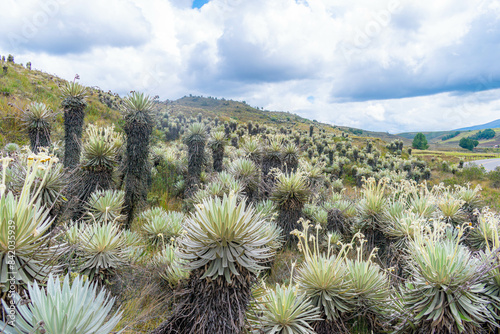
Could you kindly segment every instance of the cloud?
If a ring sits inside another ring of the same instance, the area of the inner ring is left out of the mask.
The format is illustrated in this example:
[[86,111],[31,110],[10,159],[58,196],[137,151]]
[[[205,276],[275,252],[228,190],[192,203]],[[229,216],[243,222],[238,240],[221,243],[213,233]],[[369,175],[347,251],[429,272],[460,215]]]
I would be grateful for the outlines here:
[[[332,124],[356,127],[368,130],[394,133],[410,131],[439,131],[446,130],[489,122],[497,118],[500,111],[500,89],[463,94],[459,97],[453,94],[447,93],[398,99],[377,100],[376,104],[368,102],[322,103],[314,114],[315,119]],[[301,115],[307,114],[309,111],[299,110]]]
[[[446,6],[433,15],[428,12],[423,13],[422,8],[416,8],[415,4],[405,7],[391,18],[391,23],[376,36],[368,46],[349,52],[352,57],[347,66],[343,68],[341,78],[344,85],[335,85],[332,91],[332,98],[356,101],[366,101],[379,99],[398,98],[428,95],[456,91],[468,92],[500,88],[500,64],[493,58],[500,50],[500,16],[498,11],[478,9],[472,6],[465,12]],[[489,75],[495,78],[486,84],[481,82]],[[463,10],[464,6],[457,7]]]
[[320,71],[326,60],[329,50],[327,40],[320,49],[318,42],[328,38],[323,30],[328,30],[331,22],[324,13],[318,13],[311,7],[305,4],[286,1],[278,1],[271,3],[267,1],[257,0],[243,5],[244,9],[231,13],[224,23],[224,30],[217,42],[219,60],[217,64],[219,70],[217,79],[234,80],[253,83],[258,82],[277,82],[310,78],[316,75]]
[[2,10],[0,16],[0,29],[6,33],[0,35],[0,42],[14,52],[43,52],[56,55],[65,55],[69,53],[85,53],[96,47],[135,47],[140,46],[147,42],[150,31],[150,26],[138,7],[130,1],[111,0],[104,2],[96,0],[90,0],[83,2],[71,2],[67,0],[50,0],[41,2],[32,0],[21,0],[19,1],[9,1],[9,10]]
[[385,108],[380,104],[375,104],[367,106],[366,111],[366,115],[373,119],[373,120],[380,121],[384,121],[385,119]]

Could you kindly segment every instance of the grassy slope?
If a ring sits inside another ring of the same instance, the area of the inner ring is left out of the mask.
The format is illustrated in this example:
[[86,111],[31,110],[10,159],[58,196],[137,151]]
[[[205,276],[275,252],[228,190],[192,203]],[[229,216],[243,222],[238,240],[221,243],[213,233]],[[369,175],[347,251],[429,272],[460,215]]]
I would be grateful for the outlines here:
[[[24,131],[20,122],[20,111],[15,107],[9,104],[13,104],[23,109],[31,102],[43,102],[53,110],[59,111],[56,121],[53,127],[52,136],[53,141],[63,140],[63,117],[61,109],[61,105],[62,99],[59,92],[59,88],[65,81],[55,76],[40,71],[32,70],[28,70],[20,65],[9,63],[9,67],[7,75],[0,74],[0,148],[11,141],[20,144],[28,144],[28,138]],[[97,91],[92,89],[88,98],[88,104],[85,119],[86,124],[90,123],[102,125],[116,124],[119,127],[121,117],[119,111],[108,106],[101,102]],[[100,93],[104,96],[108,93]]]
[[[479,130],[473,130],[463,131],[457,136],[443,141],[442,138],[446,135],[453,133],[457,131],[447,131],[427,132],[423,132],[427,139],[432,149],[445,150],[449,150],[451,149],[460,151],[459,143],[460,139],[471,136],[484,129]],[[493,128],[497,135],[493,138],[488,140],[480,140],[478,147],[481,148],[490,148],[500,144],[500,128]],[[413,139],[417,132],[400,133],[399,135],[409,139]]]
[[[483,130],[472,130],[470,131],[466,131],[462,132],[457,136],[453,138],[443,141],[441,142],[444,143],[455,145],[458,145],[460,139],[468,137],[473,135]],[[500,141],[500,128],[493,128],[493,129],[496,133],[495,137],[491,139],[485,140],[479,140],[479,146],[492,146],[496,144],[496,143]]]

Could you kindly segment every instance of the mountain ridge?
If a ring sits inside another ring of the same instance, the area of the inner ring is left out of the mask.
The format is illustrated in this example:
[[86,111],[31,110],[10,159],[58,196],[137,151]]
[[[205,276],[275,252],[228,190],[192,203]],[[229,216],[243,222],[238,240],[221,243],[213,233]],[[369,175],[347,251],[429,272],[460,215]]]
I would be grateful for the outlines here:
[[496,119],[496,120],[486,123],[472,126],[462,128],[453,130],[451,131],[461,131],[478,130],[482,130],[490,128],[500,128],[500,119]]

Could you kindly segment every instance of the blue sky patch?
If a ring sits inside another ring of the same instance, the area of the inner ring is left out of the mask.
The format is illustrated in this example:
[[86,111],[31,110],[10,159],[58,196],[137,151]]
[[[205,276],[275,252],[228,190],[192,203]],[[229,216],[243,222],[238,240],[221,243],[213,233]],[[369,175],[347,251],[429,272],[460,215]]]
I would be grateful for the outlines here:
[[192,8],[200,8],[204,5],[210,1],[208,0],[194,0],[192,6]]

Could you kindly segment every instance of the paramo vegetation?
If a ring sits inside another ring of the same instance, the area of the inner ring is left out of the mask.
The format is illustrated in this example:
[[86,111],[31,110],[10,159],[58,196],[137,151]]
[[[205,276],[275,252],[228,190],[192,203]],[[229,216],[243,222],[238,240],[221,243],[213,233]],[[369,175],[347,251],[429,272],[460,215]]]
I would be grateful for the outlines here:
[[[83,87],[76,81],[58,83],[48,92],[13,98],[13,91],[1,98],[0,108],[18,109],[17,119],[8,121],[9,127],[23,129],[18,142],[3,145],[0,174],[0,276],[2,304],[0,331],[10,333],[223,333],[494,333],[499,331],[500,309],[500,215],[486,205],[494,203],[498,176],[476,169],[464,169],[461,163],[415,158],[401,140],[386,143],[374,138],[358,137],[312,121],[298,126],[285,122],[262,124],[232,118],[180,112],[142,93],[132,92],[126,97],[102,98],[106,95],[93,88]],[[87,118],[93,107],[107,112],[108,119]],[[14,83],[12,64],[0,80],[8,85]]]

